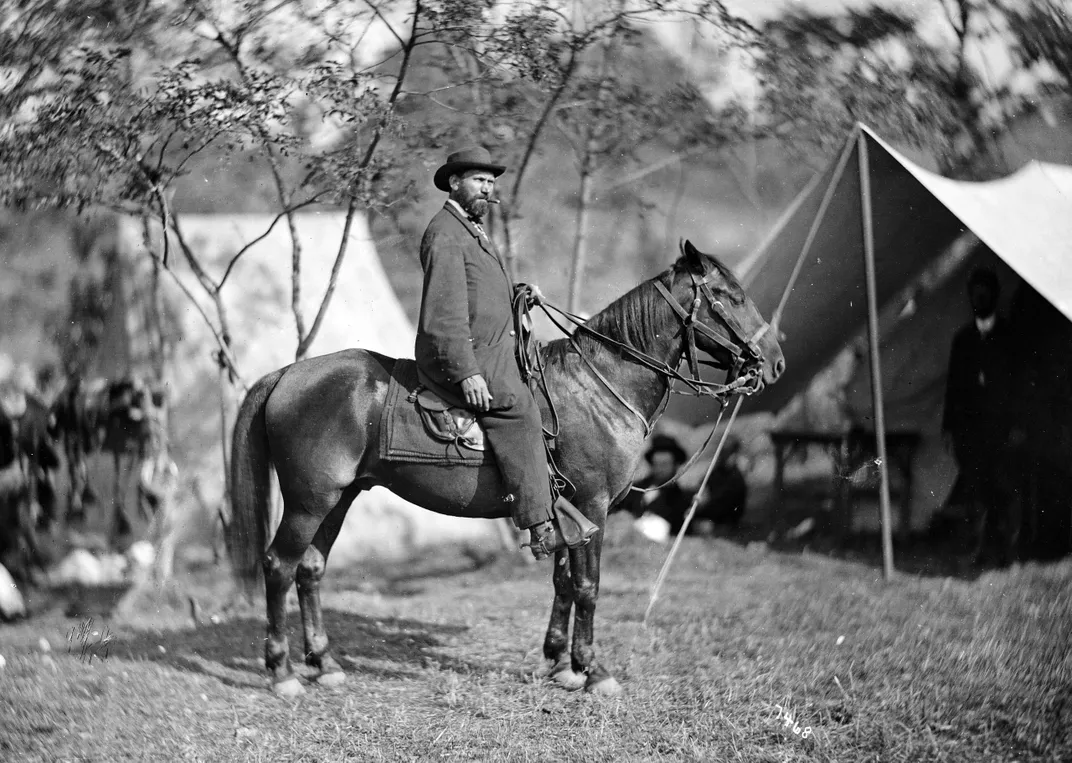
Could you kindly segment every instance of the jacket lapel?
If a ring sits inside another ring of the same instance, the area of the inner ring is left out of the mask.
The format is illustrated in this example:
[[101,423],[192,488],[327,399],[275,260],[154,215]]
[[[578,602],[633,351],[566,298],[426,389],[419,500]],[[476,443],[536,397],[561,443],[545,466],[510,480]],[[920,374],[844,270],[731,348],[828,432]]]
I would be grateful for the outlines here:
[[454,204],[447,202],[444,206],[463,226],[469,233],[479,244],[484,251],[496,260],[505,273],[505,265],[491,241],[489,237],[485,237],[468,218],[464,216]]

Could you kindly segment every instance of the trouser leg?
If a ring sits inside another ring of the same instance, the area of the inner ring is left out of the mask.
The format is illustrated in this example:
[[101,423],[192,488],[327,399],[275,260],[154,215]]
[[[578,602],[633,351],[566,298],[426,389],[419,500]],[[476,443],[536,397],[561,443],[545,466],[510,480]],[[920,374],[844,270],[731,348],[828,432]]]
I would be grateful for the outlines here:
[[501,473],[505,489],[515,497],[510,507],[515,524],[522,529],[551,519],[551,496],[540,414],[533,398],[529,395],[518,395],[516,404],[509,408],[489,411],[478,415]]

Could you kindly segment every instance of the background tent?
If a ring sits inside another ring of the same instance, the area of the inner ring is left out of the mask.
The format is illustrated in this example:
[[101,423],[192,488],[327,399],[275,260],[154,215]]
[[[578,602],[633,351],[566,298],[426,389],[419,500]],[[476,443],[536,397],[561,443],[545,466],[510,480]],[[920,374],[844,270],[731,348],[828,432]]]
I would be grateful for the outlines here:
[[[273,225],[274,214],[242,214],[234,215],[182,215],[183,234],[208,271],[221,274],[235,252],[271,228],[271,232],[242,256],[223,291],[229,314],[235,352],[247,385],[268,372],[292,362],[297,341],[291,306],[290,264],[291,244],[286,225]],[[171,437],[186,489],[196,481],[210,502],[223,495],[218,368],[212,357],[217,345],[196,309],[168,279],[163,281],[179,339],[170,362]],[[383,270],[364,218],[358,215],[352,223],[348,254],[339,273],[335,294],[309,355],[316,356],[356,346],[400,357],[412,357],[415,330],[399,304]],[[440,543],[498,544],[500,536],[492,520],[458,519],[423,510],[378,487],[357,497],[331,554],[334,566],[374,557],[406,557],[422,546]],[[307,212],[295,216],[303,253],[302,290],[305,315],[310,323],[322,297],[342,235],[345,214],[333,212]],[[119,246],[131,262],[148,268],[149,257],[144,253],[140,226],[130,218],[124,221]],[[176,263],[176,272],[210,315],[214,314],[208,300],[185,265]],[[186,514],[191,519],[184,529],[190,535],[203,535],[212,519]],[[144,337],[138,325],[127,325],[128,336]],[[128,323],[137,323],[138,311],[128,311]]]
[[743,263],[738,273],[757,306],[766,316],[774,316],[787,285],[791,287],[778,328],[787,336],[783,344],[788,369],[780,381],[748,407],[780,408],[821,370],[866,322],[859,143],[857,136],[863,134],[868,151],[879,306],[885,305],[964,232],[970,230],[1069,319],[1072,315],[1072,216],[1072,167],[1033,162],[1007,178],[986,182],[953,181],[923,169],[893,149],[864,125],[858,125],[838,157],[795,205],[760,249]]
[[[866,327],[867,313],[864,260],[861,145],[865,145],[874,241],[877,304],[887,312],[901,308],[892,304],[920,274],[966,232],[972,232],[1008,266],[1007,297],[1020,277],[1067,318],[1072,315],[1072,216],[1072,167],[1033,162],[1006,178],[987,182],[968,182],[946,179],[912,162],[863,125],[857,125],[835,160],[799,195],[767,238],[736,270],[757,307],[769,318],[778,314],[787,369],[780,382],[746,404],[745,412],[777,411],[799,393]],[[927,337],[930,368],[940,367],[936,358],[947,353],[951,336],[933,329]],[[955,300],[944,296],[949,326],[967,320],[964,312],[956,322],[954,304],[963,304],[962,278],[950,276],[949,296],[959,292]],[[712,420],[718,407],[689,401],[677,405],[690,405]],[[903,370],[893,358],[893,369],[883,368],[884,389],[890,389],[890,379]],[[944,384],[943,367],[927,383]],[[935,489],[931,507],[943,499]],[[924,415],[922,407],[910,415]]]

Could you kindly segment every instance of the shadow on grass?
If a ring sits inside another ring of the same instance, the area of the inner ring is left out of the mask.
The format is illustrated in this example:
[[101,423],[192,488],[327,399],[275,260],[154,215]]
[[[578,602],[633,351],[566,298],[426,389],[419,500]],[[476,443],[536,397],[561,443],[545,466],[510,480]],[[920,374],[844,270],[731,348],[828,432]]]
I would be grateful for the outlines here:
[[[378,679],[412,678],[416,673],[429,667],[467,674],[488,672],[487,666],[452,656],[444,651],[453,637],[467,630],[467,626],[434,623],[402,618],[376,618],[325,608],[323,615],[333,652],[348,673]],[[162,663],[178,669],[212,676],[227,685],[238,688],[264,688],[269,677],[262,663],[265,627],[263,618],[242,617],[198,628],[155,631],[136,631],[124,634],[117,642],[110,656],[139,661]],[[298,674],[309,678],[314,672],[304,664],[300,616],[291,612],[288,622],[291,659]]]
[[[404,562],[375,560],[329,569],[326,581],[334,590],[375,590],[384,595],[403,598],[419,595],[426,592],[429,583],[436,583],[448,578],[457,578],[474,573],[491,571],[497,579],[507,579],[528,569],[519,553],[504,553],[501,549],[493,550],[464,544],[459,547],[449,546],[439,549],[430,549]],[[358,571],[363,585],[354,586],[351,581],[354,571]]]
[[[881,570],[884,564],[882,537],[878,532],[856,532],[846,537],[838,537],[827,524],[828,518],[820,511],[798,510],[781,519],[777,533],[772,534],[767,526],[746,525],[736,528],[718,527],[716,537],[745,547],[754,542],[764,543],[773,552],[794,556],[805,552],[863,565]],[[927,577],[948,577],[968,581],[974,580],[994,566],[977,566],[972,564],[973,527],[965,527],[948,534],[914,533],[908,538],[893,537],[894,566],[899,573]],[[786,529],[797,527],[810,518],[814,523],[813,528],[799,538],[787,537]]]

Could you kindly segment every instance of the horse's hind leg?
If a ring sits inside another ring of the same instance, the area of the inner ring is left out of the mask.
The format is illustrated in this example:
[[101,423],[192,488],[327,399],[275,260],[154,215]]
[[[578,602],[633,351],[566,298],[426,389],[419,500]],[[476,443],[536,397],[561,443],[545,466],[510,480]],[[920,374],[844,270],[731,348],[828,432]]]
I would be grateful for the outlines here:
[[273,691],[282,696],[296,696],[303,693],[304,689],[295,674],[290,661],[287,635],[286,596],[295,579],[297,568],[319,527],[321,517],[297,507],[285,499],[283,516],[275,536],[264,558],[264,567],[268,626],[265,644],[265,663],[273,682]]
[[320,594],[320,583],[325,572],[327,560],[332,546],[338,535],[349,507],[358,491],[347,491],[321,524],[310,546],[305,550],[297,569],[297,587],[302,619],[305,645],[305,663],[318,670],[317,682],[323,685],[335,685],[344,681],[344,674],[340,665],[329,653],[329,641],[323,622]]
[[573,593],[570,568],[567,554],[564,550],[556,553],[553,580],[555,593],[548,627],[543,648],[544,657],[551,662],[550,678],[558,684],[570,690],[575,690],[584,686],[584,676],[574,673],[568,652],[569,643],[568,638],[569,619],[573,608]]

